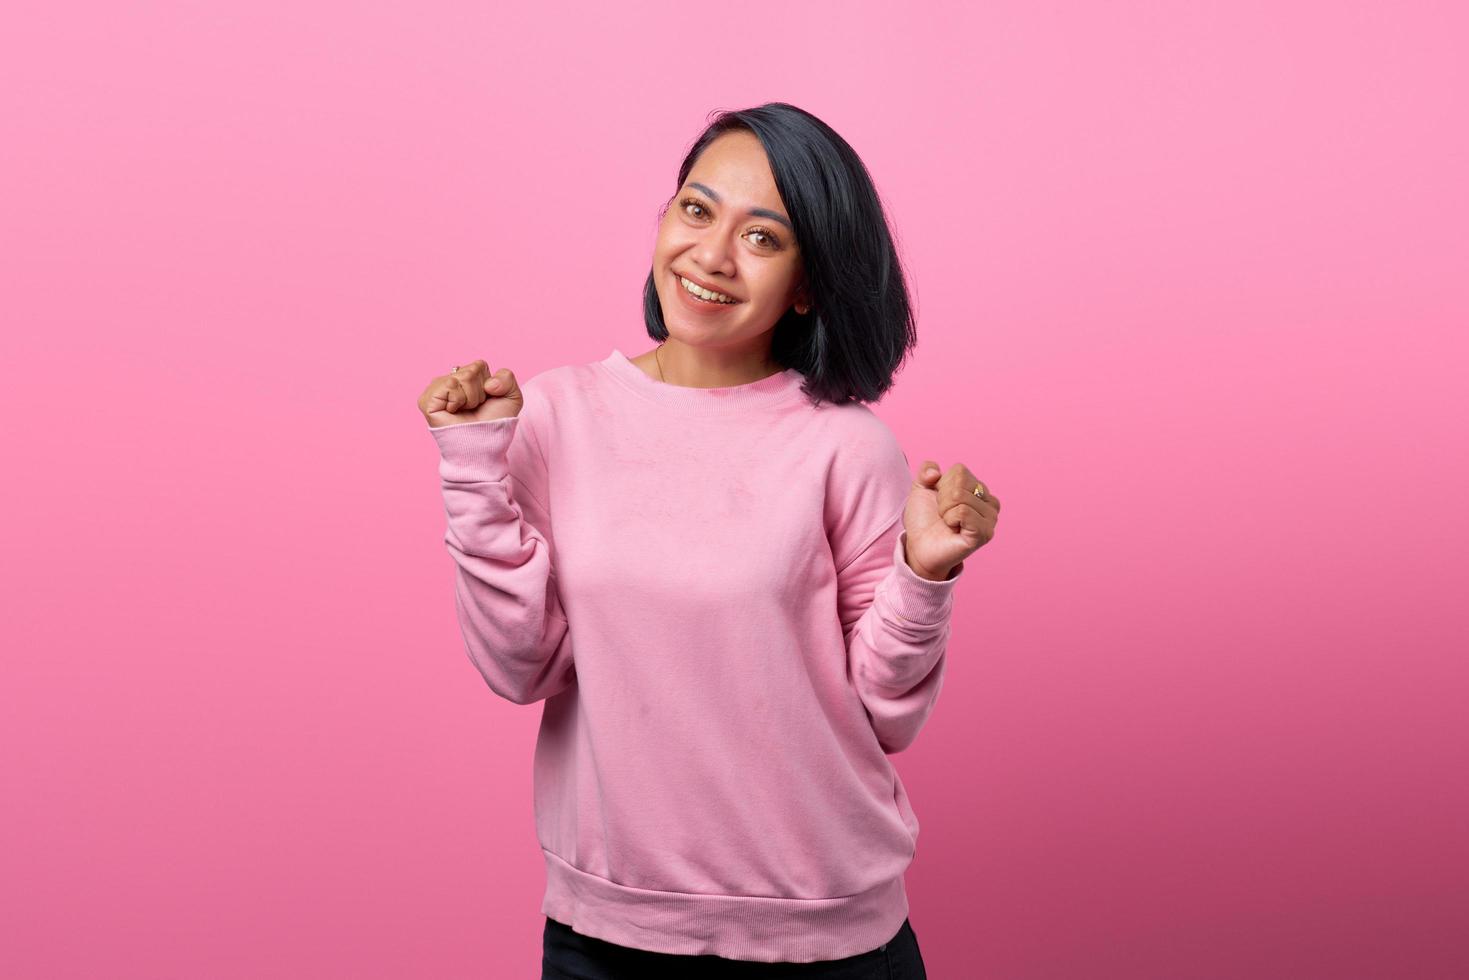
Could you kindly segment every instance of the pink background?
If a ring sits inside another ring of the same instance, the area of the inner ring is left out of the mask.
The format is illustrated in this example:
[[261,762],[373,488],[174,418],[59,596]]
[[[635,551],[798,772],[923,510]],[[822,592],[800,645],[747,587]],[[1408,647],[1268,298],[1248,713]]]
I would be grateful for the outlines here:
[[0,15],[0,315],[3,319],[5,589],[0,940],[7,977],[528,977],[538,975],[543,874],[532,822],[530,758],[540,709],[499,702],[472,670],[457,633],[432,442],[414,402],[430,378],[476,356],[521,373],[649,348],[638,307],[659,205],[709,110],[786,99],[828,120],[866,159],[891,210],[919,306],[920,348],[880,406],[911,458],[967,463],[1005,502],[998,537],[965,566],[944,697],[916,746],[896,758],[923,825],[909,884],[914,927],[934,978],[1450,978],[1469,972],[1466,692],[1465,332],[1469,325],[1465,14],[1451,3],[659,4],[10,3]]

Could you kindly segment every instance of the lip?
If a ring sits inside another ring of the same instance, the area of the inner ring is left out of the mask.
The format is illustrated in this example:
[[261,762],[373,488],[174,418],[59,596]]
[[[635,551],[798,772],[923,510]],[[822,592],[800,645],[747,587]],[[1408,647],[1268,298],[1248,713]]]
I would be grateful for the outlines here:
[[734,296],[726,291],[717,287],[712,284],[697,277],[691,275],[680,273],[675,270],[674,275],[679,288],[683,289],[682,285],[678,284],[677,279],[681,277],[690,281],[708,290],[729,296],[737,302],[729,305],[735,305],[743,301],[738,297]]

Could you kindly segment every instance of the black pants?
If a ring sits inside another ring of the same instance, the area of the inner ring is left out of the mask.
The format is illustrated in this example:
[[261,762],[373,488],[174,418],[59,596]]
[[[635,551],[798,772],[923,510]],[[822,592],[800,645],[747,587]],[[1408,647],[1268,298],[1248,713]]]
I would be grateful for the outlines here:
[[914,931],[906,918],[896,935],[877,949],[840,959],[803,963],[768,963],[734,960],[712,955],[671,954],[630,948],[578,933],[566,925],[547,916],[543,940],[543,980],[661,980],[666,977],[681,980],[753,980],[757,978],[799,978],[811,980],[928,980]]

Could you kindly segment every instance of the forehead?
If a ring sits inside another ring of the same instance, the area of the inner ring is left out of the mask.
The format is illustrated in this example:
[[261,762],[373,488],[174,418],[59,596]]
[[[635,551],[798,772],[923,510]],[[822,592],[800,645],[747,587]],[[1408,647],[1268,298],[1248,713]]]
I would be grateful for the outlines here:
[[734,131],[720,136],[704,150],[689,172],[687,181],[705,184],[726,200],[775,208],[781,207],[781,202],[763,145],[753,134],[743,131]]

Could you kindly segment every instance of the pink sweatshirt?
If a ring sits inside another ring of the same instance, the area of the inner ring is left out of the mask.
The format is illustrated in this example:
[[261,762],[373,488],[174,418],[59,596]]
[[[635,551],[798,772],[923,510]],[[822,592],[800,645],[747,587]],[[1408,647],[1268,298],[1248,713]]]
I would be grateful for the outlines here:
[[433,428],[448,524],[445,541],[456,566],[456,610],[470,659],[494,693],[519,705],[545,700],[533,763],[535,823],[548,874],[541,912],[586,935],[645,950],[772,962],[835,959],[875,949],[896,933],[910,911],[902,877],[913,857],[920,825],[888,755],[909,747],[932,711],[942,686],[953,592],[963,568],[943,583],[921,579],[905,563],[902,511],[915,475],[889,427],[864,404],[811,406],[795,369],[731,388],[695,388],[661,384],[616,350],[604,360],[553,368],[521,382],[526,404],[518,417]]

